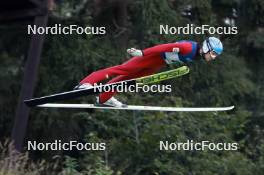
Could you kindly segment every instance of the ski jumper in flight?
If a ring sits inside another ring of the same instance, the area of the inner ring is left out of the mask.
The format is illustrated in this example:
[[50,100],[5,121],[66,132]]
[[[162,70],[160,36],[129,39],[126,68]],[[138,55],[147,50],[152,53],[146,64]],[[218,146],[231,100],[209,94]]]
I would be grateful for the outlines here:
[[[182,63],[186,63],[191,62],[199,58],[200,54],[204,60],[209,61],[214,60],[217,56],[221,54],[223,50],[223,46],[221,42],[218,38],[212,37],[208,37],[202,44],[201,48],[198,43],[193,41],[179,41],[174,43],[162,44],[142,50],[131,48],[126,51],[133,57],[127,61],[122,64],[96,71],[85,77],[75,89],[91,88],[98,83],[110,77],[115,77],[106,83],[113,83],[117,82],[136,78],[153,74],[158,71],[167,64],[171,64],[179,62]],[[114,96],[116,92],[102,92],[97,99],[97,103],[102,104],[109,106],[121,107],[125,105],[112,96]]]

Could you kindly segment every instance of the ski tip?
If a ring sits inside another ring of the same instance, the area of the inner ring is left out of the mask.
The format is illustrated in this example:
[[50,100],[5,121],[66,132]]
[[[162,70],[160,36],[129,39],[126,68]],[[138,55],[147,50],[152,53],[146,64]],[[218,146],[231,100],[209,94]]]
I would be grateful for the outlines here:
[[234,106],[230,106],[229,109],[232,110],[236,107],[233,105]]
[[33,102],[32,104],[32,100],[29,99],[27,100],[22,101],[29,107],[34,107],[35,106]]
[[25,100],[23,101],[28,107],[29,105],[29,100]]

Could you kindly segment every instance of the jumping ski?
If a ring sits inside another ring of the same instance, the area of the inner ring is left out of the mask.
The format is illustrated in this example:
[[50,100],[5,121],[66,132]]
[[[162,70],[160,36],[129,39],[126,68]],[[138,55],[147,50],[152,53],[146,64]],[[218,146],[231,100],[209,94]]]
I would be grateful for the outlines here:
[[[182,67],[175,69],[155,74],[138,78],[119,82],[104,85],[100,86],[95,86],[91,88],[85,89],[81,89],[70,91],[65,92],[42,97],[25,100],[24,101],[24,102],[27,106],[32,107],[43,104],[57,102],[57,101],[73,99],[79,97],[89,95],[100,94],[98,93],[104,92],[104,89],[109,89],[109,88],[115,90],[118,84],[119,85],[124,85],[128,86],[137,84],[144,85],[156,83],[166,80],[178,77],[186,74],[189,73],[189,68],[186,66],[182,66]],[[102,86],[107,86],[108,88],[102,88]]]
[[92,104],[61,104],[49,103],[47,104],[39,105],[36,107],[49,108],[61,108],[84,109],[102,109],[121,110],[134,110],[147,111],[151,111],[178,112],[207,112],[222,111],[226,111],[234,109],[234,106],[222,107],[170,107],[150,106],[142,106],[128,105],[125,107],[119,107],[103,106],[99,106]]

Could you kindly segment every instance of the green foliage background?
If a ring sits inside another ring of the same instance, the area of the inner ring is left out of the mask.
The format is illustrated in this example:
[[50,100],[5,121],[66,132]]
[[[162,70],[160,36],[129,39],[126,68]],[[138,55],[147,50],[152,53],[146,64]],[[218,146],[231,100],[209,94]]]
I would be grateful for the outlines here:
[[[107,151],[75,151],[69,152],[57,151],[29,152],[29,158],[35,162],[43,159],[52,164],[59,164],[56,168],[43,170],[51,173],[74,174],[96,174],[100,175],[123,174],[154,174],[158,175],[177,174],[263,174],[264,170],[264,99],[264,73],[263,69],[264,61],[264,36],[263,21],[264,5],[262,0],[255,0],[250,1],[242,0],[194,0],[143,0],[127,1],[127,15],[124,23],[119,23],[119,16],[114,5],[120,1],[105,1],[96,14],[96,1],[90,0],[68,0],[58,4],[57,9],[50,15],[49,26],[59,23],[64,25],[75,24],[86,26],[107,26],[107,35],[102,36],[80,35],[46,35],[39,72],[37,85],[34,96],[41,96],[71,89],[85,76],[98,69],[121,63],[129,58],[125,51],[129,47],[144,48],[157,44],[171,42],[184,39],[202,41],[205,36],[199,35],[159,35],[159,24],[167,24],[171,26],[185,26],[188,22],[197,25],[207,24],[215,26],[225,26],[224,19],[232,17],[232,10],[236,8],[237,16],[234,20],[239,32],[237,36],[231,35],[222,36],[225,48],[223,55],[216,61],[209,63],[201,61],[191,65],[191,71],[189,75],[167,82],[173,84],[173,94],[119,94],[118,97],[129,104],[167,106],[222,106],[235,105],[236,109],[230,112],[210,113],[176,113],[86,110],[35,109],[31,110],[26,140],[34,140],[46,142],[57,140],[67,141],[74,140],[90,142],[107,142]],[[1,142],[10,137],[26,59],[26,54],[30,37],[26,33],[26,24],[3,24],[0,28],[0,126],[0,136]],[[163,152],[159,151],[159,140],[167,140],[171,142],[191,140],[197,141],[208,140],[212,142],[239,142],[239,151],[173,151]],[[185,17],[181,14],[188,5],[192,7],[192,17]],[[90,97],[85,97],[74,101],[80,103],[91,103],[94,99]],[[54,156],[59,157],[56,163]],[[5,160],[5,156],[1,156],[1,160]]]

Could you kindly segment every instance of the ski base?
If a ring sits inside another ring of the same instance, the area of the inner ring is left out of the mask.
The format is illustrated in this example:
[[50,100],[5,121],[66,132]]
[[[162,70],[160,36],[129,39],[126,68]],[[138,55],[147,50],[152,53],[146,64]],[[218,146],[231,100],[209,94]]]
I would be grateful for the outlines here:
[[226,111],[234,109],[234,106],[222,107],[170,107],[150,106],[141,106],[129,105],[125,107],[116,107],[104,106],[100,106],[92,104],[64,104],[50,103],[46,103],[48,104],[39,105],[36,107],[49,108],[63,108],[82,109],[100,109],[119,110],[127,110],[146,111],[151,111],[178,112],[207,112],[222,111]]

